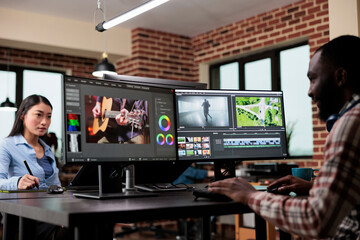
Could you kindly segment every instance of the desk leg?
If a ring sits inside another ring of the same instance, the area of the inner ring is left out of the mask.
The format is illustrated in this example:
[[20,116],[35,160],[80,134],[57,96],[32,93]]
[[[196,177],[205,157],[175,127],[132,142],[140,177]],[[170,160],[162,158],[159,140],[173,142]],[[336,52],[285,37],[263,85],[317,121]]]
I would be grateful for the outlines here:
[[19,225],[19,217],[17,217],[17,216],[5,213],[3,213],[3,240],[13,240],[17,239],[17,229]]
[[256,214],[255,215],[255,231],[256,239],[267,239],[267,229],[266,222],[263,218]]
[[27,218],[21,217],[20,216],[19,223],[19,239],[22,240],[29,240],[36,239],[37,227],[37,221],[32,220]]
[[203,217],[201,218],[202,222],[202,235],[201,240],[207,240],[211,239],[211,223],[210,216],[206,216],[208,217]]

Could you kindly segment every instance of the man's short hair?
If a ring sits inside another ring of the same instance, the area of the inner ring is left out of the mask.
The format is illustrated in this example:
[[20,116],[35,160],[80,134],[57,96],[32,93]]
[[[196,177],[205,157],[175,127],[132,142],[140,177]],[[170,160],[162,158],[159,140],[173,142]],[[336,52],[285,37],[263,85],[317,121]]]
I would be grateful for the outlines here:
[[352,86],[356,92],[360,92],[360,38],[356,36],[345,35],[336,38],[330,41],[319,48],[315,52],[321,51],[321,56],[325,61],[329,61],[336,68],[342,67],[347,71],[348,77]]

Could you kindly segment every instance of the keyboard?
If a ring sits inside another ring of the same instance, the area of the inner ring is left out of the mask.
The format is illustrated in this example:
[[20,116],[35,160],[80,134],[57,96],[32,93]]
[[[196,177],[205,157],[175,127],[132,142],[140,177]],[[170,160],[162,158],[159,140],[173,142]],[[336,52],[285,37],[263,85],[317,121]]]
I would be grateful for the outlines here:
[[193,190],[193,195],[195,196],[195,200],[197,200],[199,198],[204,198],[215,201],[232,201],[232,199],[222,194],[211,192],[206,188],[201,188],[199,189],[197,188]]
[[136,184],[135,187],[136,188],[139,190],[151,192],[157,192],[174,191],[185,191],[189,188],[185,187],[181,187],[175,186],[171,184],[167,184],[161,183],[163,184]]

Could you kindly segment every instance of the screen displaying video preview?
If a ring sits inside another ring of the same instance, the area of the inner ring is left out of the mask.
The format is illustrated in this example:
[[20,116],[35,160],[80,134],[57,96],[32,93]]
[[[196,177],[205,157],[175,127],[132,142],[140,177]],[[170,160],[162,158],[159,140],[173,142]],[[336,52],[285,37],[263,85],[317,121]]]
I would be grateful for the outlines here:
[[65,76],[63,84],[64,92],[64,111],[66,132],[64,139],[65,158],[67,163],[84,162],[165,161],[176,161],[175,125],[174,114],[173,91],[169,89],[127,84],[116,81],[112,81]]
[[283,158],[287,157],[286,136],[284,113],[283,95],[281,91],[244,91],[222,90],[179,90],[175,90],[176,100],[176,106],[178,154],[180,160],[193,160],[240,159],[260,159]]

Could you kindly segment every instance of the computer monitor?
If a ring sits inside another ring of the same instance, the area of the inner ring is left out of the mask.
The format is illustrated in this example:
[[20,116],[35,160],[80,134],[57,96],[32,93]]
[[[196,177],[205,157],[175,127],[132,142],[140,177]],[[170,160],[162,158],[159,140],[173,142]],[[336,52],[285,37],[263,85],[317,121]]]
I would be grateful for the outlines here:
[[283,95],[281,91],[244,91],[222,90],[199,90],[175,89],[176,101],[176,111],[178,150],[178,156],[180,160],[204,161],[212,161],[215,163],[223,161],[234,161],[264,159],[286,158],[288,154],[287,152],[286,133],[284,113]]
[[[156,161],[176,161],[175,124],[173,94],[173,89],[124,83],[108,80],[84,78],[69,76],[64,76],[63,87],[63,112],[65,121],[64,152],[65,163],[98,164],[100,168],[108,168],[105,174],[112,174],[120,168],[135,162]],[[99,189],[105,188],[100,180],[105,177],[99,171]],[[102,198],[106,197],[104,192]]]

